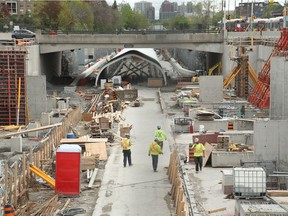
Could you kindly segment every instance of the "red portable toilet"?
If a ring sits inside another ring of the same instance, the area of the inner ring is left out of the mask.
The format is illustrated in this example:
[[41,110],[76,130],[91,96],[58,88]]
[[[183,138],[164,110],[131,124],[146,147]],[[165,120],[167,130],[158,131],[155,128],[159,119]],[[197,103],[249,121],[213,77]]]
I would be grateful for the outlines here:
[[81,154],[81,148],[79,145],[67,144],[61,144],[56,151],[56,166],[55,189],[56,193],[60,194],[64,196],[79,196],[80,192],[80,176]]

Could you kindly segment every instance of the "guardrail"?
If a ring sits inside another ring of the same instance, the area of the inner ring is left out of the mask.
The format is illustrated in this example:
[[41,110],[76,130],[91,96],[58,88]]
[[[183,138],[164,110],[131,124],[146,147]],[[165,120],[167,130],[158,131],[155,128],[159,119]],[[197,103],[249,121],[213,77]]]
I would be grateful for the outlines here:
[[218,33],[220,32],[216,30],[202,29],[191,29],[193,30],[187,29],[189,30],[127,30],[99,31],[100,30],[94,31],[56,31],[58,32],[50,31],[51,32],[45,31],[41,31],[41,34],[46,35],[55,35],[68,34],[66,35],[73,34],[93,34],[91,35],[98,34],[143,34],[172,34],[191,33]]

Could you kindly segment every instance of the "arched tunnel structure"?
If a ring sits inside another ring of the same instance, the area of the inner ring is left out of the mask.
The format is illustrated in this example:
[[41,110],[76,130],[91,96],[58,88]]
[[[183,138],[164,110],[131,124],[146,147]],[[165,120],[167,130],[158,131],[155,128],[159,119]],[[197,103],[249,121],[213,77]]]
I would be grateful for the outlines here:
[[103,66],[97,74],[95,83],[97,86],[99,79],[104,78],[110,79],[114,76],[118,75],[125,79],[132,81],[135,80],[140,80],[138,81],[146,80],[150,77],[163,77],[164,83],[166,86],[167,82],[167,78],[158,59],[157,55],[154,49],[146,48],[141,48],[137,49],[131,48],[127,48],[122,50],[113,57]]

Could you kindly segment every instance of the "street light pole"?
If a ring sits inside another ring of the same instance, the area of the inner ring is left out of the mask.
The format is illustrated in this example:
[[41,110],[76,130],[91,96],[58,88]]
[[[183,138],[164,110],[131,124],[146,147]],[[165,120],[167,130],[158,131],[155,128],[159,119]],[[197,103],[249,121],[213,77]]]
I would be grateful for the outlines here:
[[223,15],[223,31],[227,30],[226,29],[226,1],[224,0],[222,0]]

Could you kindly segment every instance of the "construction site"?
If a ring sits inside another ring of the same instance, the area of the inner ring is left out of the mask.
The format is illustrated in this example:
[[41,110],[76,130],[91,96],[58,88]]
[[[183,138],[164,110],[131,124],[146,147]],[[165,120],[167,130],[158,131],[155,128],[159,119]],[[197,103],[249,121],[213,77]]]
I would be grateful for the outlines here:
[[[173,59],[168,49],[161,49],[158,54],[152,49],[125,49],[100,60],[73,80],[60,85],[46,81],[50,75],[37,74],[34,69],[39,67],[30,53],[39,48],[36,39],[24,44],[11,42],[0,46],[1,94],[0,98],[1,146],[0,182],[1,206],[1,215],[132,215],[178,215],[240,215],[288,215],[287,189],[288,161],[286,146],[287,113],[286,84],[287,78],[285,74],[288,42],[288,32],[284,29],[276,40],[248,40],[227,39],[224,44],[225,50],[222,55],[208,54],[209,66],[206,71],[196,71],[186,68],[181,59]],[[153,173],[150,159],[147,155],[149,146],[153,140],[157,125],[162,127],[167,134],[167,139],[164,143],[164,154],[159,156],[159,172]],[[131,135],[133,166],[124,168],[121,146],[121,140],[127,132]],[[203,158],[203,171],[196,173],[194,162],[194,152],[191,147],[197,137],[205,147],[205,158]],[[167,63],[172,70],[162,70]]]

